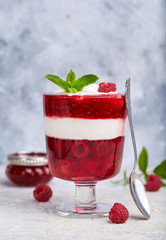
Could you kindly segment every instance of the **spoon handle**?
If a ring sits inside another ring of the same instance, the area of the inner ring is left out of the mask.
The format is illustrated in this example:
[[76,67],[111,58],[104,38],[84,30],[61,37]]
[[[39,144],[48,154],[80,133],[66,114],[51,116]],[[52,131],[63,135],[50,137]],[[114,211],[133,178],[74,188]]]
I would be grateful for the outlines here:
[[131,103],[130,88],[130,79],[127,79],[126,82],[126,86],[125,84],[126,90],[125,95],[127,110],[129,123],[131,135],[134,151],[134,164],[133,171],[135,171],[137,164],[137,149],[136,144],[134,131],[132,119]]

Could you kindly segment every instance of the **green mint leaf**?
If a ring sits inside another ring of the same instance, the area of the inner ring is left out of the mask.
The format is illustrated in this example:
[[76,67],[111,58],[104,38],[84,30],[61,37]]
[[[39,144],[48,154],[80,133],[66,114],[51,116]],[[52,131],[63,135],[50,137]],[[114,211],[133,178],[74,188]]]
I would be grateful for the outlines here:
[[76,88],[78,92],[82,90],[84,87],[96,82],[98,79],[99,78],[95,75],[91,74],[86,74],[88,75],[85,75],[76,80],[75,81],[72,85],[73,88],[74,86],[75,90]]
[[70,89],[70,87],[72,87],[73,82],[74,82],[76,77],[74,72],[71,70],[73,69],[71,69],[66,78],[66,81]]
[[65,90],[66,93],[67,91],[67,85],[65,81],[58,76],[50,74],[48,74],[44,77],[47,79],[51,81],[60,87]]
[[140,170],[141,170],[145,175],[146,171],[148,164],[148,155],[147,151],[145,147],[144,146],[139,156],[138,162]]
[[162,180],[162,186],[165,187],[166,187],[166,185]]
[[68,88],[69,93],[77,93],[77,90],[74,88]]
[[166,179],[166,160],[164,160],[161,164],[156,167],[153,171],[156,175],[163,179]]
[[75,74],[71,69],[66,78],[66,81],[65,81],[58,76],[50,74],[46,75],[45,78],[51,81],[56,84],[60,87],[65,90],[66,93],[76,93],[82,90],[84,87],[96,82],[98,79],[98,77],[96,75],[90,74],[85,75],[76,80],[74,79],[76,78]]

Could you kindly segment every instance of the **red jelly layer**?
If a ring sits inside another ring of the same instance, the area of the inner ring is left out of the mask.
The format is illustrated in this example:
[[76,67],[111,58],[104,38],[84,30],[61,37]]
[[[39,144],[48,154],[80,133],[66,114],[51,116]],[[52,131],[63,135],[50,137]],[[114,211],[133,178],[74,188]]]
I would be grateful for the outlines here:
[[51,180],[52,176],[53,177],[50,172],[48,165],[44,166],[25,166],[13,165],[11,164],[7,166],[6,170],[6,174],[10,180],[14,183],[18,185],[25,186],[35,186],[40,183],[46,183]]
[[121,118],[125,118],[127,115],[125,99],[125,96],[119,93],[115,94],[99,95],[82,95],[84,96],[78,95],[74,95],[70,96],[66,95],[51,94],[47,94],[43,95],[44,107],[44,112],[45,116],[50,117],[64,117],[83,118],[90,119]]
[[47,151],[48,157],[49,166],[53,176],[63,179],[73,181],[98,181],[110,178],[116,175],[120,170],[122,160],[124,140],[124,137],[118,137],[114,139],[108,140],[71,140],[59,139],[46,136]]

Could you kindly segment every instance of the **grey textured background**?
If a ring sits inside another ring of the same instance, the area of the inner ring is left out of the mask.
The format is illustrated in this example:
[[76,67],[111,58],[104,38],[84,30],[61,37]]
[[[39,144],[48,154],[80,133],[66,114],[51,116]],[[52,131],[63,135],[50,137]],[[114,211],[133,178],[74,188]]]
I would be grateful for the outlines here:
[[[132,77],[132,100],[133,114],[138,148],[139,152],[143,146],[147,147],[150,158],[150,165],[154,166],[166,158],[166,128],[165,124],[166,112],[166,29],[165,25],[166,5],[166,0],[113,0],[31,0],[27,1],[13,0],[0,0],[0,137],[0,163],[7,164],[6,154],[25,149],[38,151],[45,150],[45,146],[43,122],[42,96],[43,92],[56,90],[56,86],[42,77],[46,74],[53,73],[65,77],[71,67],[78,76],[88,73],[93,73],[99,76],[101,81],[116,81],[119,91],[124,91],[125,78]],[[133,160],[132,147],[128,128],[127,133],[124,157],[124,165],[130,165]]]

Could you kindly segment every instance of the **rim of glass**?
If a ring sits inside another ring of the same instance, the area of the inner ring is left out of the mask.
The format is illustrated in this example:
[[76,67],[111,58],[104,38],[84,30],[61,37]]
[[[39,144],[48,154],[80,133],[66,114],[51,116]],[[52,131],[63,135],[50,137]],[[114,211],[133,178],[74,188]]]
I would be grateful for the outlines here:
[[86,92],[82,93],[80,92],[72,94],[73,93],[66,93],[50,92],[46,92],[48,93],[43,93],[43,96],[62,96],[66,97],[75,96],[86,97],[84,96],[89,97],[112,97],[117,96],[122,97],[120,96],[125,96],[125,93],[115,92],[103,93],[105,92],[97,93],[84,93]]

